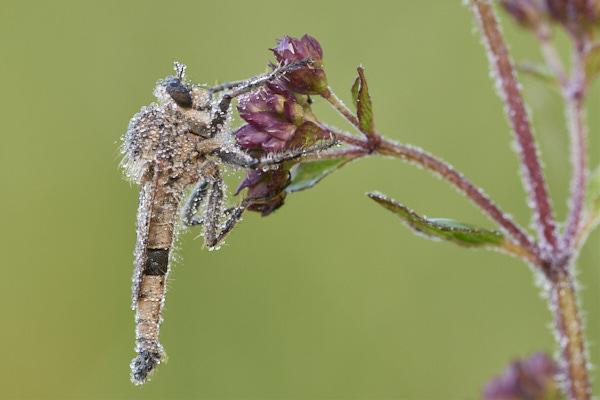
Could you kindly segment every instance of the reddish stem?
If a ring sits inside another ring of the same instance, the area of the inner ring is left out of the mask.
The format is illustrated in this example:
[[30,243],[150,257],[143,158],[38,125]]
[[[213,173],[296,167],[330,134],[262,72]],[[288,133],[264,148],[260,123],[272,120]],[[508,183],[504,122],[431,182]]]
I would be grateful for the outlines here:
[[529,122],[510,58],[492,8],[487,0],[471,0],[471,5],[488,50],[488,57],[497,77],[501,94],[518,146],[527,189],[534,214],[544,261],[536,265],[545,272],[550,295],[550,308],[554,314],[557,339],[561,349],[563,377],[567,396],[573,400],[589,400],[591,395],[591,387],[588,376],[585,347],[575,290],[572,280],[569,266],[574,254],[571,248],[566,248],[564,244],[570,244],[578,234],[585,191],[585,147],[584,128],[582,116],[582,101],[584,92],[574,82],[583,81],[574,75],[569,85],[565,85],[564,77],[559,76],[569,109],[571,124],[571,139],[574,155],[574,166],[571,208],[564,237],[559,244],[551,208],[531,131],[531,126]]
[[567,105],[567,112],[571,145],[573,172],[572,170],[570,209],[563,237],[563,246],[567,252],[571,249],[580,231],[581,227],[581,221],[585,203],[585,196],[587,181],[587,148],[583,106],[583,100],[585,96],[587,85],[584,63],[585,54],[583,45],[577,45],[577,41],[574,41],[575,47],[573,54],[573,63],[570,84],[562,91]]
[[506,214],[488,197],[484,194],[483,190],[477,187],[469,180],[460,173],[454,169],[451,165],[440,160],[418,148],[410,147],[398,144],[382,139],[379,147],[376,152],[383,155],[392,155],[410,161],[414,162],[438,174],[446,181],[453,185],[461,192],[478,206],[494,221],[499,224],[502,230],[516,241],[523,249],[529,253],[531,259],[538,259],[537,248],[531,238]]
[[558,242],[554,217],[537,153],[537,149],[531,130],[531,126],[515,75],[513,65],[496,19],[494,11],[487,0],[471,0],[472,10],[476,18],[488,52],[488,57],[497,78],[500,94],[505,104],[505,111],[509,119],[517,144],[526,188],[534,215],[539,238],[544,255],[548,255],[558,248]]
[[[366,138],[357,136],[329,127],[322,127],[332,132],[340,142],[354,146],[350,149],[342,149],[322,155],[321,157],[333,158],[341,156],[343,151],[348,151],[350,155],[360,156],[372,153],[397,157],[420,165],[436,173],[449,183],[453,185],[476,205],[480,207],[483,212],[499,225],[504,232],[513,239],[518,246],[525,252],[525,259],[536,264],[540,263],[537,245],[521,228],[488,197],[484,194],[483,190],[477,187],[449,164],[425,152],[421,149],[394,143],[383,138],[377,134],[379,140],[373,150],[373,142]],[[350,111],[339,101],[329,101],[343,116],[353,116]],[[358,120],[354,118],[346,118],[358,128]],[[331,90],[329,98],[337,99]]]

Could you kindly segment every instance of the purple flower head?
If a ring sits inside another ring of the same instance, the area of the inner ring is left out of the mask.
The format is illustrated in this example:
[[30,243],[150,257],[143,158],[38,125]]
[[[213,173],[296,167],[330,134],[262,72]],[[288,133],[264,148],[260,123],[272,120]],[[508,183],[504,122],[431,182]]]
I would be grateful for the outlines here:
[[286,36],[282,39],[277,39],[278,46],[270,49],[274,54],[280,66],[283,66],[309,58],[312,60],[312,64],[308,64],[289,71],[284,78],[287,82],[290,91],[300,94],[313,95],[325,94],[329,92],[326,75],[322,67],[323,53],[322,49],[318,41],[306,34],[301,39],[297,39]]
[[306,58],[311,58],[316,66],[322,66],[323,52],[321,47],[317,40],[306,34],[300,39],[292,38],[286,35],[283,39],[276,39],[278,45],[270,50],[273,51],[278,62],[282,65],[286,65],[290,63],[300,61]]
[[[273,153],[276,158],[278,153],[290,152],[312,145],[317,141],[329,137],[329,132],[320,127],[307,103],[302,104],[290,93],[282,92],[280,87],[269,84],[241,100],[238,108],[240,115],[247,123],[237,130],[234,134],[238,145],[245,149],[251,154],[258,157]],[[248,188],[247,198],[271,198],[264,202],[256,202],[249,205],[248,210],[261,212],[264,217],[282,205],[285,197],[285,188],[288,184],[289,169],[295,161],[288,161],[268,171],[258,170],[249,171],[237,191]]]
[[492,379],[483,389],[482,393],[485,400],[511,400],[547,398],[556,398],[551,394],[558,394],[558,389],[555,380],[556,375],[559,373],[559,368],[548,356],[542,353],[533,354],[529,359],[515,361],[511,363],[502,376]]
[[303,146],[314,144],[318,140],[328,137],[328,132],[320,127],[310,108],[309,104],[300,99],[302,105],[296,96],[285,90],[284,86],[276,84],[268,84],[241,99],[238,108],[240,115],[247,123],[234,133],[237,144],[258,156],[268,153],[274,153],[297,149]]
[[595,28],[600,20],[600,0],[544,0],[547,11],[551,19],[564,26],[564,28],[576,37],[583,37],[586,33]]
[[[319,140],[330,138],[330,132],[323,128],[312,112],[309,102],[305,95],[318,93],[323,87],[327,89],[326,79],[322,67],[322,49],[318,42],[306,34],[299,40],[285,36],[272,51],[281,66],[309,58],[314,62],[287,71],[281,76],[239,99],[238,111],[241,117],[246,123],[234,133],[237,144],[253,156],[259,158],[270,154],[276,159],[279,153],[289,154],[313,145]],[[266,199],[254,202],[247,206],[249,210],[261,212],[264,217],[282,205],[285,195],[285,188],[289,182],[289,170],[296,161],[288,160],[269,170],[251,170],[238,188],[237,192],[248,188],[247,198]]]

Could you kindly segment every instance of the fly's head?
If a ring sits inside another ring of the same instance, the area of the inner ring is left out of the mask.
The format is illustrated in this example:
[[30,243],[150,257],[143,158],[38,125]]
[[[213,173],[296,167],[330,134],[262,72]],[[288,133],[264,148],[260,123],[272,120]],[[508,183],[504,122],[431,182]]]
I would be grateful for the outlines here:
[[203,88],[187,84],[182,73],[175,76],[170,76],[158,82],[154,92],[160,104],[162,104],[165,110],[175,115],[182,125],[186,125],[188,130],[201,138],[210,138],[210,133],[212,96],[210,92]]
[[176,63],[177,76],[169,76],[157,82],[154,92],[158,102],[144,108],[131,119],[127,132],[123,139],[122,152],[124,156],[123,165],[128,179],[137,183],[150,179],[158,164],[168,179],[173,180],[192,181],[198,177],[190,176],[184,179],[191,169],[188,167],[206,153],[202,149],[208,145],[208,140],[212,115],[211,111],[212,95],[208,90],[188,84],[184,76],[185,66]]

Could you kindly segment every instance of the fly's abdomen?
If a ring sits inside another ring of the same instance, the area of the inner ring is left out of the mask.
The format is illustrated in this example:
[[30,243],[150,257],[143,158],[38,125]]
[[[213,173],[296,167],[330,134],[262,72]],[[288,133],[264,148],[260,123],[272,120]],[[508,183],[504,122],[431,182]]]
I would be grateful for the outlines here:
[[173,243],[175,220],[177,216],[178,201],[174,200],[172,196],[157,191],[147,220],[148,224],[147,229],[138,229],[138,234],[146,233],[145,248],[139,250],[144,252],[143,256],[138,258],[141,270],[136,307],[136,351],[139,355],[131,362],[132,380],[135,384],[141,384],[147,381],[149,375],[161,361],[165,359],[166,355],[159,341],[159,330],[162,319],[161,315],[165,296],[165,285],[169,270],[169,257],[170,249]]

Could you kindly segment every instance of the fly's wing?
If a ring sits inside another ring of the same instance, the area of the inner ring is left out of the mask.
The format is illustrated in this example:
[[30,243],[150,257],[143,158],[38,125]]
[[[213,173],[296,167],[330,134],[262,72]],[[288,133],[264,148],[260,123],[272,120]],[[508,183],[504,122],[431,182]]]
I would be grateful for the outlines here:
[[154,170],[153,179],[143,182],[140,187],[140,193],[138,202],[137,221],[137,233],[134,266],[132,293],[132,309],[136,309],[139,296],[141,283],[143,276],[142,276],[147,260],[147,254],[148,240],[151,220],[154,210],[155,199],[158,188],[158,184],[160,172],[158,164]]

